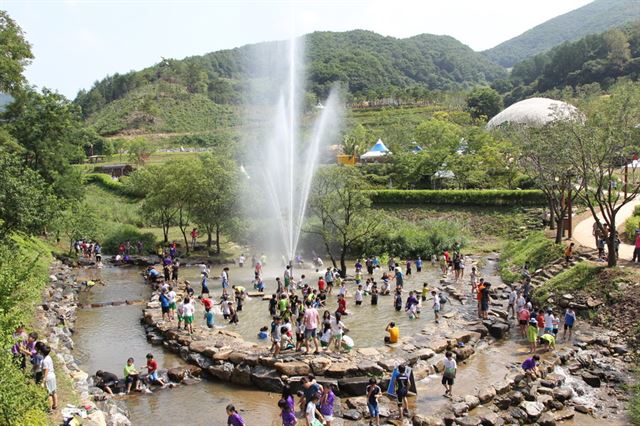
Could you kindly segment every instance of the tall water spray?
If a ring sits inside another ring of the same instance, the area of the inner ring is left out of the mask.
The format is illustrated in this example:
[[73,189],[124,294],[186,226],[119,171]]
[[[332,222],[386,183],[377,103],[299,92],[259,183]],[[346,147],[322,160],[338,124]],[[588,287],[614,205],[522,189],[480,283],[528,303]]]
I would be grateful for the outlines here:
[[[259,154],[254,156],[251,167],[254,171],[251,175],[259,178],[256,185],[266,199],[266,205],[262,207],[269,218],[272,225],[278,228],[278,241],[273,241],[270,245],[291,260],[296,256],[306,212],[314,174],[318,167],[321,152],[337,138],[339,127],[340,106],[337,93],[332,91],[325,103],[324,107],[315,107],[312,112],[304,113],[303,97],[305,93],[303,84],[304,78],[301,64],[302,52],[302,43],[292,38],[287,45],[287,58],[260,60],[262,64],[272,64],[267,73],[270,80],[279,83],[277,99],[271,116],[266,118],[268,125]],[[302,123],[309,122],[312,115],[316,116],[310,131]],[[283,60],[287,62],[287,67],[282,67]]]

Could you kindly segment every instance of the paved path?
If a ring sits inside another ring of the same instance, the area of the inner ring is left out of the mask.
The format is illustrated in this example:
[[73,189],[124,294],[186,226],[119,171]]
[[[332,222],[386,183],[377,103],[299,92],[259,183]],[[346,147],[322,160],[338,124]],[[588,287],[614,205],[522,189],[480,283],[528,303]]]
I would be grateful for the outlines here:
[[[592,236],[593,225],[595,221],[592,215],[590,216],[576,225],[573,233],[573,237],[580,245],[592,248],[597,249],[593,235]],[[631,217],[636,206],[640,204],[640,197],[636,197],[636,198],[621,208],[616,216],[616,221],[618,225],[622,224],[630,217]],[[619,259],[632,260],[633,256],[634,246],[629,244],[621,243],[619,249]],[[603,215],[599,214],[598,217],[601,219]]]

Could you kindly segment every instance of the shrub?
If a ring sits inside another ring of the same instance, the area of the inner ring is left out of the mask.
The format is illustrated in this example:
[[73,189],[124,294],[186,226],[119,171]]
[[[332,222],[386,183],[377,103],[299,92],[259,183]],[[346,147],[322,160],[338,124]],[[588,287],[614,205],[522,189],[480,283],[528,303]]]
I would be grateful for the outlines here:
[[35,384],[19,367],[11,355],[10,349],[14,342],[12,334],[18,325],[32,323],[35,305],[41,302],[41,292],[47,281],[48,266],[52,256],[45,244],[36,239],[14,235],[0,244],[0,371],[2,372],[0,382],[0,425],[46,425],[46,395],[42,387]]
[[[633,214],[635,215],[628,218],[625,224],[625,233],[628,239],[633,243],[635,240],[636,230],[640,228],[640,215]],[[637,211],[637,206],[636,209]]]
[[535,232],[530,234],[525,238],[519,241],[508,243],[502,253],[499,266],[501,278],[507,283],[510,284],[521,278],[520,272],[525,262],[529,262],[529,270],[532,272],[561,257],[563,253],[563,249],[561,245],[556,244],[541,232]]
[[366,255],[382,253],[386,253],[390,256],[408,259],[415,259],[418,255],[426,259],[433,254],[438,254],[446,249],[450,250],[457,246],[464,246],[466,239],[461,225],[453,221],[422,221],[415,223],[410,223],[391,217],[383,219],[386,223],[381,226],[375,234],[370,236],[364,244],[356,249],[353,254],[358,255]]
[[[555,276],[534,291],[533,295],[533,299],[537,304],[541,305],[549,298],[551,293],[560,294],[574,294],[579,291],[582,292],[595,293],[601,291],[604,293],[603,288],[605,284],[604,280],[598,279],[599,273],[604,270],[604,266],[596,266],[583,262]],[[608,290],[616,290],[612,288]]]
[[542,206],[547,203],[542,191],[536,190],[372,190],[367,192],[374,204],[407,204],[411,205],[434,204],[441,205],[445,204],[454,205],[495,206]]
[[120,244],[127,241],[131,242],[134,247],[137,241],[142,241],[146,250],[151,250],[155,249],[156,239],[153,233],[143,233],[137,228],[131,225],[119,225],[111,229],[106,232],[106,236],[103,245],[104,252],[108,254],[114,254],[118,252],[118,248]]

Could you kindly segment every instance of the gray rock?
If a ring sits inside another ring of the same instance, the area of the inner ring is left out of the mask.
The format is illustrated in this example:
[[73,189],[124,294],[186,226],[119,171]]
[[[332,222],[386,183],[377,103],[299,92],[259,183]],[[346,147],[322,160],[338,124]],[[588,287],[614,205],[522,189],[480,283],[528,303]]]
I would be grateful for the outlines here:
[[469,410],[472,410],[481,404],[479,398],[473,395],[467,395],[464,397],[464,401],[467,405]]
[[601,380],[599,376],[587,372],[582,374],[582,379],[589,385],[593,387],[600,387],[601,383]]
[[348,409],[343,412],[342,417],[346,419],[356,421],[361,419],[362,417],[360,411],[353,409]]
[[443,420],[437,417],[431,416],[426,416],[417,414],[413,416],[412,421],[413,426],[440,426],[444,425]]
[[482,388],[479,390],[478,395],[477,395],[481,403],[485,404],[486,403],[492,400],[496,395],[496,389],[491,386],[487,386],[489,387]]
[[463,402],[458,402],[460,403],[454,403],[452,406],[453,413],[454,413],[456,417],[459,417],[463,415],[467,412],[469,408],[467,404]]
[[535,420],[541,415],[544,410],[544,406],[541,402],[535,401],[523,401],[520,406],[526,413],[530,420]]
[[466,416],[468,417],[464,417],[458,418],[455,420],[456,424],[462,426],[478,426],[482,424],[482,420],[479,417],[475,416]]
[[553,396],[557,401],[564,402],[572,398],[573,394],[573,392],[571,388],[566,387],[562,387],[560,388],[556,388],[553,393]]
[[539,426],[556,426],[556,421],[554,417],[549,413],[544,413],[539,417],[538,422]]

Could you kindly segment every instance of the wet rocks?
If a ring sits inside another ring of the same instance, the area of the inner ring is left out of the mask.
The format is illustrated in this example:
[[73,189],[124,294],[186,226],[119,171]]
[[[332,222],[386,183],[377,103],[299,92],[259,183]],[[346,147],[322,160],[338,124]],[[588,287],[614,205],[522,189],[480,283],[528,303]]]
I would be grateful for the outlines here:
[[492,400],[496,395],[496,391],[494,387],[493,386],[489,386],[480,389],[477,396],[481,403],[485,404],[486,403]]
[[279,373],[289,376],[303,376],[311,374],[312,370],[309,364],[299,361],[295,361],[291,362],[277,362],[274,366]]
[[456,420],[456,424],[462,426],[478,426],[482,424],[482,419],[481,421],[480,417],[474,416],[468,416],[466,417],[457,418]]
[[348,410],[347,410],[342,413],[342,417],[348,420],[359,421],[362,417],[361,412],[355,409],[350,409]]
[[573,394],[573,392],[571,388],[565,387],[559,387],[561,388],[556,388],[553,392],[553,396],[555,400],[562,402],[564,402],[572,398]]
[[440,426],[444,425],[443,420],[437,417],[433,416],[425,416],[417,414],[413,416],[412,421],[413,426]]
[[596,387],[600,387],[601,383],[601,381],[600,377],[594,374],[588,372],[584,372],[581,377],[589,386]]
[[324,375],[327,369],[331,366],[332,362],[331,359],[324,357],[317,357],[310,360],[309,364],[312,370],[315,375]]
[[528,416],[529,420],[533,421],[537,420],[544,410],[545,406],[541,402],[537,401],[523,401],[520,406]]

